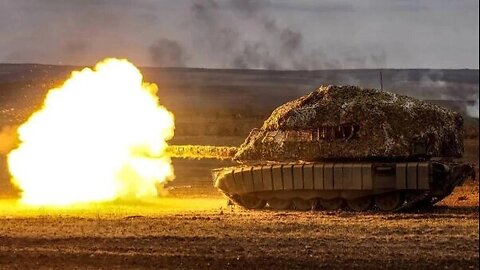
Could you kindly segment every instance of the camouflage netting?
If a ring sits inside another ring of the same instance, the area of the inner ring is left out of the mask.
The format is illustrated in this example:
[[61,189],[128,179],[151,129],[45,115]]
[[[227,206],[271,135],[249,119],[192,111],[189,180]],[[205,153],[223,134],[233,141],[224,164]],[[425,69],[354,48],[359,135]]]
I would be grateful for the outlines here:
[[283,105],[276,109],[259,130],[254,128],[234,157],[238,162],[258,161],[315,161],[329,159],[408,158],[422,156],[439,157],[443,156],[460,157],[463,152],[463,118],[458,113],[412,98],[372,89],[364,89],[353,86],[321,86],[318,90]]

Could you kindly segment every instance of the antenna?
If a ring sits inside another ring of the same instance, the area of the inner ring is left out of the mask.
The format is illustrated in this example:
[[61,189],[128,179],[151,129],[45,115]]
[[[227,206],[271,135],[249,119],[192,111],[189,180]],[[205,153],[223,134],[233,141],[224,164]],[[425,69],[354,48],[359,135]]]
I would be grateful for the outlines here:
[[381,69],[379,73],[380,77],[380,88],[383,92],[383,75]]

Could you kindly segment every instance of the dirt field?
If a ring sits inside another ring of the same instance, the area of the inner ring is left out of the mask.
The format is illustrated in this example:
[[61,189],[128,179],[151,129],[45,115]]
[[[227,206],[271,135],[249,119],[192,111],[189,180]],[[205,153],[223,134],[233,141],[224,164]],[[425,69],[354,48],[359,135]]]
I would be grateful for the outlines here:
[[[168,197],[140,205],[110,204],[87,206],[70,209],[25,208],[17,205],[12,201],[1,201],[0,206],[0,269],[58,268],[63,269],[82,268],[173,268],[192,269],[247,268],[270,269],[291,268],[304,269],[308,268],[391,269],[433,268],[431,269],[479,269],[479,245],[478,184],[470,184],[458,188],[452,196],[428,213],[356,214],[349,212],[293,212],[249,211],[227,207],[224,199],[212,189],[203,192],[181,188],[173,190]],[[198,196],[192,194],[209,194]]]

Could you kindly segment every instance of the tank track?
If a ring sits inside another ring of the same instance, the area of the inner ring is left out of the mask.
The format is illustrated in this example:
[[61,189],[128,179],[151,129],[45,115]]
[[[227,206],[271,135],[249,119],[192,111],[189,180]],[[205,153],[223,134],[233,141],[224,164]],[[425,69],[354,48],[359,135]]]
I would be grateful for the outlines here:
[[260,199],[254,201],[258,206],[252,204],[252,198],[248,198],[249,203],[245,203],[245,196],[235,196],[229,197],[229,205],[237,205],[247,209],[253,210],[258,209],[288,210],[305,211],[316,210],[320,211],[325,210],[329,211],[338,210],[343,210],[359,212],[372,211],[399,212],[403,211],[418,210],[424,209],[432,206],[440,200],[431,201],[430,192],[424,192],[420,194],[400,194],[400,196],[405,197],[405,195],[409,195],[411,199],[406,200],[392,208],[382,208],[373,203],[376,199],[373,197],[369,199],[372,200],[370,207],[364,208],[357,208],[349,206],[348,200],[342,199],[342,202],[337,204],[340,206],[333,208],[326,208],[319,203],[320,198],[316,198],[310,203],[308,207],[303,207],[299,205],[299,198],[290,200],[289,202],[285,202],[286,207],[280,207],[269,205],[270,202]]
[[472,176],[470,166],[459,164],[450,164],[426,161],[426,162],[390,163],[317,163],[245,166],[219,169],[214,172],[215,186],[221,190],[229,199],[232,203],[248,209],[299,210],[301,211],[322,210],[382,211],[391,212],[421,210],[432,206],[450,194],[456,186],[460,184],[468,177]]

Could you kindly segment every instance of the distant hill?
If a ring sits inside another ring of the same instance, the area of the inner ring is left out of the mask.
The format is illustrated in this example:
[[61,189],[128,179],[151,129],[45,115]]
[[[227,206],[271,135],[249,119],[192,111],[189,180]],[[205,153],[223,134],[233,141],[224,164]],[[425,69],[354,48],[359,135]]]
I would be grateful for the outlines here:
[[[355,70],[278,71],[262,70],[195,69],[191,68],[156,68],[146,67],[141,69],[146,81],[158,83],[159,89],[158,95],[161,103],[174,112],[177,118],[177,123],[190,122],[198,118],[247,118],[253,121],[252,125],[262,121],[274,108],[287,101],[312,91],[322,84],[350,84],[373,88],[380,88],[380,70],[369,69]],[[479,70],[399,69],[381,70],[383,77],[383,85],[385,90],[424,99],[440,105],[449,107],[462,113],[478,114]],[[77,70],[82,67],[29,64],[0,64],[0,108],[4,115],[0,120],[14,123],[22,120],[40,105],[48,89],[61,84],[69,75],[72,70]]]

